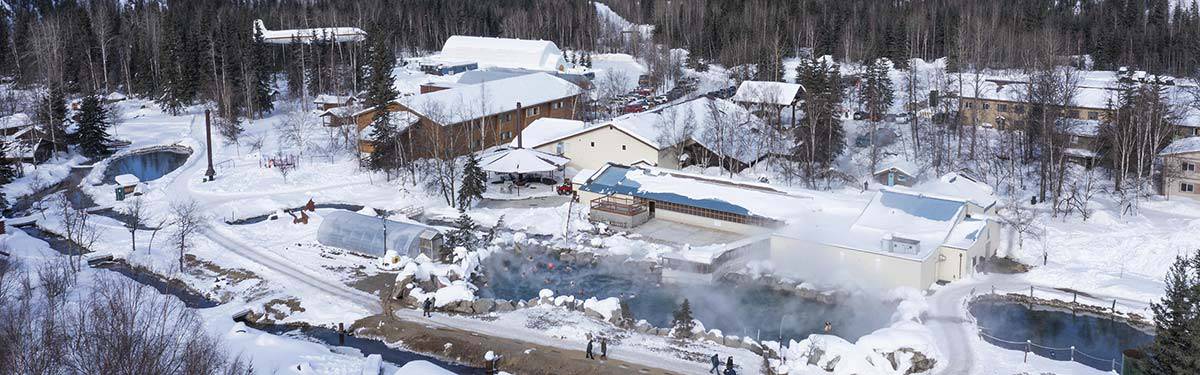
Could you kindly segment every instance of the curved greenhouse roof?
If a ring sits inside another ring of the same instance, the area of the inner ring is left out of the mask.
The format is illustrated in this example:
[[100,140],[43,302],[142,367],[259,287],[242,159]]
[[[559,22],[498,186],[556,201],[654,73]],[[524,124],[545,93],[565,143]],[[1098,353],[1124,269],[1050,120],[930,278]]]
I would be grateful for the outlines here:
[[386,222],[386,249],[395,251],[401,255],[415,257],[422,252],[422,239],[426,239],[430,252],[436,252],[435,244],[440,244],[441,235],[436,229],[421,224],[392,221],[347,211],[336,211],[325,214],[317,233],[317,240],[323,245],[336,247],[360,253],[377,256],[383,256],[385,251],[383,246],[385,242],[382,221]]

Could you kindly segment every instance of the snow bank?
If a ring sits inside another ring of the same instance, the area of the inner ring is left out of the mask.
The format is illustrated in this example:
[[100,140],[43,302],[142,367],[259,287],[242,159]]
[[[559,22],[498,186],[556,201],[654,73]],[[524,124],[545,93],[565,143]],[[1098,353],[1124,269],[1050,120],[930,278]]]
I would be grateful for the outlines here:
[[414,361],[409,361],[394,374],[399,375],[454,375],[454,373],[444,369],[427,361],[419,360]]
[[605,321],[610,320],[614,316],[620,313],[620,300],[615,297],[606,298],[602,300],[598,300],[594,297],[584,300],[584,309],[587,311],[593,311],[602,316]]
[[434,293],[435,301],[435,306],[440,308],[453,303],[464,301],[471,302],[475,300],[474,286],[462,280],[455,280],[450,285],[439,289]]

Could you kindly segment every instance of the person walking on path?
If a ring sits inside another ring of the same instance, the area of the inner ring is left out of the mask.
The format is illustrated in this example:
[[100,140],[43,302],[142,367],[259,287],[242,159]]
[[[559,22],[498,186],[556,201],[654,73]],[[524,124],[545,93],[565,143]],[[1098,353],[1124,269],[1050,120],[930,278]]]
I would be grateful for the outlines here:
[[734,366],[733,357],[729,355],[726,365],[726,367],[723,373],[725,375],[736,375],[736,371],[734,370]]
[[601,338],[600,341],[601,359],[607,359],[607,338]]
[[585,357],[589,359],[595,359],[593,352],[593,339],[589,338],[587,344],[586,350]]
[[719,356],[718,354],[713,354],[710,359],[711,359],[712,368],[709,372],[709,373],[714,374],[719,374],[719,367],[720,363]]
[[432,303],[430,298],[426,298],[423,303],[423,316],[426,317],[431,317],[431,309]]

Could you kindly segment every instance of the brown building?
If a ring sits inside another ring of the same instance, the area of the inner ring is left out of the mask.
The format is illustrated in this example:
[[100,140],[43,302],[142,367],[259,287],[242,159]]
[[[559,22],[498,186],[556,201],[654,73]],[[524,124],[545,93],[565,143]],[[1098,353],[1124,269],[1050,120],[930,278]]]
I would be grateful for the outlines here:
[[[393,112],[393,121],[407,144],[404,151],[408,158],[451,157],[510,142],[528,124],[538,119],[547,117],[574,119],[577,100],[582,90],[570,82],[546,73],[535,73],[469,85],[464,85],[402,98],[390,104],[386,110]],[[376,107],[354,113],[354,121],[361,135],[360,151],[366,153],[373,149],[366,135],[370,133],[369,126],[374,118]],[[394,113],[408,113],[398,116]]]
[[1185,196],[1194,198],[1199,197],[1200,179],[1200,153],[1200,137],[1188,137],[1176,140],[1163,149],[1159,154],[1162,159],[1160,178],[1160,194],[1167,196]]
[[[1011,127],[1021,128],[1025,126],[1026,118],[1029,107],[1025,100],[1026,82],[991,79],[983,80],[977,85],[969,75],[963,75],[959,104],[960,117],[968,124],[976,123],[981,126],[1002,128]],[[1105,118],[1109,112],[1107,108],[1109,99],[1116,95],[1115,90],[1105,87],[1078,86],[1071,106],[1067,107],[1064,116],[1071,119],[1099,121]]]
[[356,104],[360,101],[354,96],[340,96],[323,94],[321,95],[317,95],[313,102],[318,106],[318,108],[323,111],[339,107],[348,107]]

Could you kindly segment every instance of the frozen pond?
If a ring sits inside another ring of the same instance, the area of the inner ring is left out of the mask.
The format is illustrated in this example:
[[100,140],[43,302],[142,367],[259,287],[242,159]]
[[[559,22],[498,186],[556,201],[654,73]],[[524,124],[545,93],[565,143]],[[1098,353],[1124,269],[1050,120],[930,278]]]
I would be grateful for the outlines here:
[[181,166],[189,157],[188,153],[170,150],[155,151],[136,153],[118,157],[110,161],[104,172],[104,183],[114,183],[115,176],[126,174],[131,174],[136,176],[143,182],[151,181],[160,178]]
[[895,306],[875,298],[853,297],[838,304],[826,304],[802,298],[762,286],[738,286],[728,283],[705,285],[680,285],[660,283],[658,275],[645,269],[619,263],[567,266],[546,255],[518,255],[509,251],[495,253],[485,260],[483,266],[487,275],[487,283],[480,288],[481,297],[513,300],[534,298],[542,288],[553,290],[558,295],[574,295],[577,299],[617,297],[628,303],[636,319],[643,319],[657,327],[669,327],[674,311],[685,298],[689,300],[694,318],[700,320],[707,329],[718,329],[727,334],[755,337],[765,340],[794,339],[798,341],[813,333],[822,333],[825,321],[830,321],[834,327],[832,333],[851,341],[887,325]]
[[[1104,371],[1111,371],[1114,359],[1119,369],[1122,359],[1122,351],[1147,345],[1153,341],[1153,336],[1124,323],[1085,314],[1074,314],[1066,311],[1031,308],[1021,303],[993,301],[977,301],[970,304],[970,312],[976,319],[979,326],[985,333],[1001,340],[1020,343],[1010,344],[989,339],[990,343],[1013,350],[1024,350],[1026,339],[1044,348],[1032,346],[1033,352],[1044,357],[1062,360],[1071,360],[1070,346],[1074,346],[1077,352],[1083,352],[1087,356],[1075,354],[1075,361]],[[1047,349],[1043,347],[1061,348],[1059,350]]]

